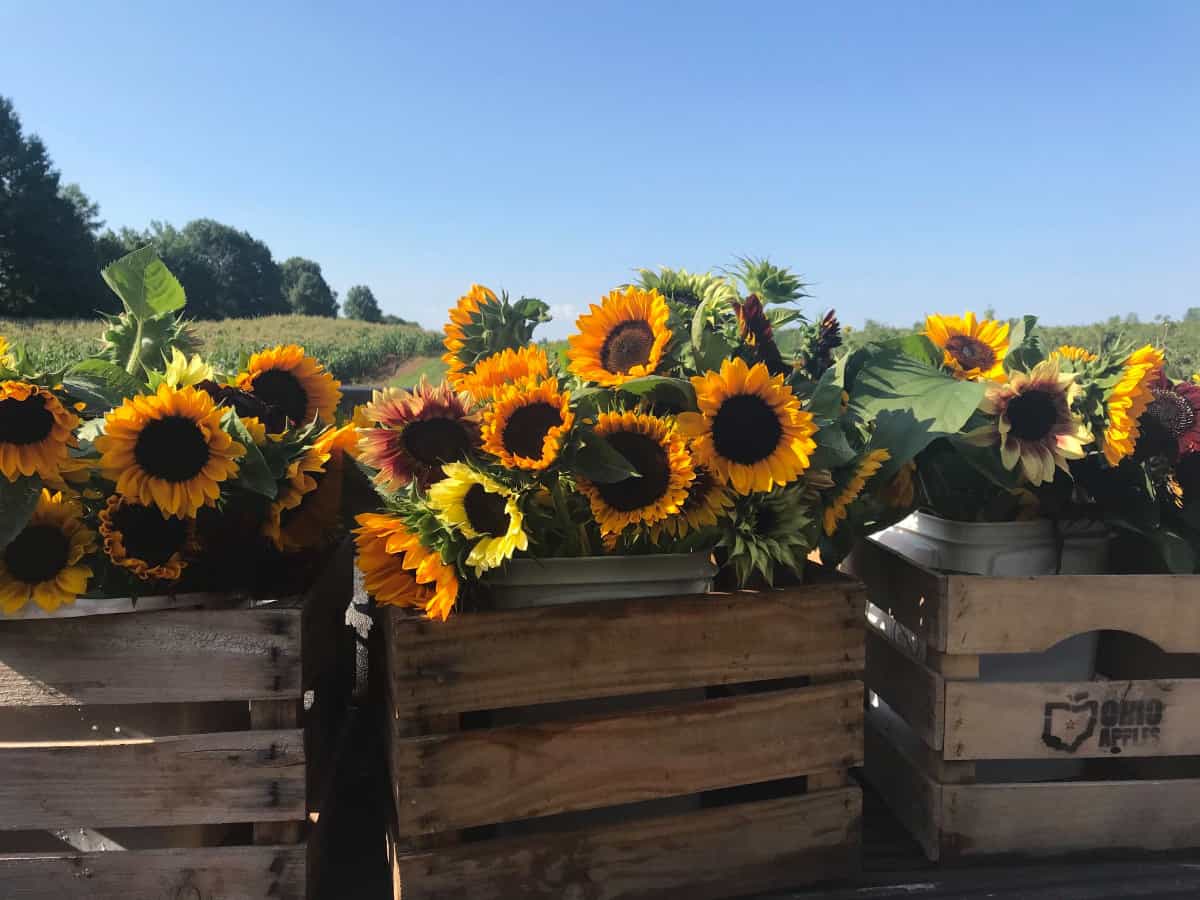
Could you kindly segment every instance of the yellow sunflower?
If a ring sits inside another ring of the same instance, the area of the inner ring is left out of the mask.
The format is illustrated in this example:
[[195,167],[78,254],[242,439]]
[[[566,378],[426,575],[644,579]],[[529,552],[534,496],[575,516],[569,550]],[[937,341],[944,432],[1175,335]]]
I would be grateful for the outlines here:
[[507,348],[478,362],[472,371],[461,375],[456,386],[459,390],[466,390],[476,401],[485,402],[491,400],[497,393],[509,386],[528,384],[549,377],[549,363],[545,351],[535,345],[514,350]]
[[31,598],[42,609],[52,613],[63,604],[73,603],[76,597],[85,591],[93,572],[89,566],[81,564],[84,556],[96,549],[95,533],[85,527],[82,520],[83,510],[79,502],[43,489],[33,515],[23,529],[0,553],[0,605],[5,613],[11,615],[21,610]]
[[2,336],[0,336],[0,366],[5,367],[9,367],[13,365],[14,361],[12,357],[8,352],[8,341]]
[[501,565],[517,551],[528,549],[528,537],[523,527],[523,517],[516,494],[488,477],[461,463],[451,463],[444,467],[446,478],[429,488],[429,505],[436,510],[440,519],[470,539],[478,539],[466,559],[466,564],[474,568],[476,576]]
[[700,413],[683,413],[678,416],[680,430],[692,440],[691,446],[697,462],[707,467],[742,495],[768,491],[796,480],[808,467],[816,445],[813,436],[816,430],[812,415],[801,409],[799,402],[781,375],[771,376],[766,366],[760,363],[749,368],[742,359],[724,360],[719,371],[691,378],[697,397]]
[[99,529],[105,553],[114,564],[128,570],[141,580],[177,581],[187,565],[184,555],[196,551],[194,520],[165,516],[155,507],[112,495],[99,515]]
[[580,332],[569,337],[569,370],[584,380],[608,387],[619,386],[630,380],[653,374],[657,369],[673,333],[668,329],[669,309],[663,296],[656,291],[629,286],[622,290],[614,290],[603,299],[600,306],[590,305],[590,313],[579,316],[576,325]]
[[209,395],[190,386],[176,390],[162,384],[156,394],[132,397],[105,416],[105,433],[94,442],[101,455],[99,466],[105,477],[115,482],[118,494],[147,505],[154,504],[166,515],[192,519],[201,507],[216,505],[222,483],[238,473],[238,460],[246,451],[243,445],[234,441],[220,426],[225,410],[216,406]]
[[69,448],[75,444],[73,432],[80,422],[79,417],[64,407],[55,395],[47,389],[20,381],[0,381],[0,472],[11,482],[22,476],[37,475],[48,481],[56,480],[63,466],[68,464]]
[[687,498],[688,490],[695,477],[692,459],[681,436],[669,420],[650,415],[630,412],[605,412],[598,416],[594,432],[605,440],[638,472],[638,476],[611,483],[597,483],[581,478],[577,481],[577,489],[588,498],[594,516],[600,526],[602,534],[618,533],[631,525],[653,525],[678,512]]
[[176,347],[171,347],[172,356],[164,371],[163,382],[174,388],[196,385],[204,381],[210,381],[214,379],[214,370],[197,354],[189,358]]
[[1115,466],[1134,452],[1140,433],[1139,420],[1153,399],[1152,388],[1163,365],[1164,357],[1162,352],[1148,345],[1137,350],[1126,360],[1120,380],[1106,398],[1107,424],[1102,441],[1103,453],[1109,464]]
[[542,470],[554,463],[574,423],[569,394],[560,391],[553,379],[532,385],[516,385],[503,389],[496,395],[495,402],[484,414],[482,429],[483,449],[498,458],[505,467],[529,470]]
[[927,315],[925,335],[943,352],[943,361],[957,379],[1002,381],[1006,378],[1003,363],[1009,348],[1009,324],[991,320],[977,320],[974,312],[967,312],[962,316]]
[[688,489],[687,495],[678,512],[650,529],[651,542],[658,543],[663,534],[680,539],[691,532],[714,526],[728,515],[728,511],[734,506],[734,501],[724,485],[715,478],[712,472],[702,465],[693,465],[695,476]]
[[354,531],[358,551],[357,564],[364,575],[364,588],[381,604],[422,608],[429,618],[446,619],[455,605],[459,587],[457,575],[452,565],[445,564],[437,553],[424,547],[399,519],[388,515],[367,513],[356,517],[360,527]]
[[1051,356],[1055,356],[1075,362],[1080,362],[1089,363],[1098,361],[1098,355],[1084,348],[1071,345],[1062,345],[1052,351]]
[[315,358],[306,355],[302,347],[295,345],[282,345],[253,354],[245,371],[237,376],[237,386],[264,403],[274,406],[297,425],[306,425],[318,416],[325,422],[333,422],[341,398],[340,385]]
[[834,498],[823,513],[823,527],[827,536],[832,536],[836,531],[840,522],[846,518],[848,508],[859,496],[870,479],[890,457],[890,453],[885,449],[877,449],[868,452],[862,459],[848,482]]
[[318,479],[324,474],[326,465],[331,457],[328,447],[319,442],[315,442],[287,465],[283,478],[279,485],[276,498],[269,504],[266,519],[263,526],[263,534],[270,539],[277,549],[283,549],[282,526],[282,517],[285,512],[299,507],[306,495],[318,488]]
[[326,461],[322,471],[312,473],[316,486],[302,495],[298,505],[278,509],[277,539],[274,533],[268,533],[278,548],[286,552],[293,552],[320,546],[337,536],[342,503],[345,458],[357,452],[358,437],[354,424],[350,423],[340,428],[329,429],[313,445],[317,456],[326,456]]
[[481,316],[481,307],[491,304],[501,304],[496,294],[482,285],[472,284],[467,293],[461,297],[450,311],[449,316],[450,321],[444,326],[445,337],[443,343],[446,350],[442,357],[448,368],[446,379],[457,391],[462,389],[463,374],[468,371],[468,364],[461,358],[468,339],[465,329],[477,323]]

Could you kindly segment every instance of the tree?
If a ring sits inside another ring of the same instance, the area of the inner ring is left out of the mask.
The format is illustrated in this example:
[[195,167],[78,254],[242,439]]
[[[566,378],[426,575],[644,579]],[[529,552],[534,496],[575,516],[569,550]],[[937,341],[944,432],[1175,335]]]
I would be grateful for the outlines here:
[[53,167],[44,143],[34,135],[24,136],[20,120],[11,101],[0,96],[0,315],[19,317],[73,317],[93,314],[96,309],[115,311],[120,303],[105,287],[99,275],[92,229],[99,208],[87,201],[91,217],[86,219],[74,201],[87,199],[79,189],[61,188],[59,172]]
[[1184,318],[1184,321],[1189,322],[1200,322],[1200,307],[1189,307],[1186,311]]
[[90,233],[96,235],[105,224],[104,220],[100,216],[100,208],[98,204],[90,199],[77,183],[69,183],[61,188],[59,192],[60,197],[68,201],[76,210],[80,219],[85,225]]
[[348,318],[377,323],[382,320],[382,311],[370,288],[364,285],[355,285],[348,290],[343,306],[344,315]]
[[290,307],[295,313],[307,315],[336,317],[338,310],[336,294],[330,287],[323,277],[320,265],[314,261],[298,257],[291,257],[281,265],[281,283],[284,296]]

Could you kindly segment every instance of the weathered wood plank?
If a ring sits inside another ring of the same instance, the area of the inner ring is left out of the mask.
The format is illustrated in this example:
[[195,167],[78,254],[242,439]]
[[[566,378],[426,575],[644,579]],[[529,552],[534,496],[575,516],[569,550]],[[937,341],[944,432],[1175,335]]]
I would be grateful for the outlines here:
[[599,900],[654,900],[671,897],[711,900],[847,876],[857,866],[862,795],[855,787],[775,800],[745,804],[565,834],[499,840],[416,854],[400,854],[394,858],[394,875],[405,900],[562,900],[565,896]]
[[297,730],[232,732],[143,739],[121,742],[80,742],[72,744],[0,744],[0,829],[46,829],[79,826],[95,828],[303,820],[305,813],[305,773],[302,731]]
[[1019,784],[943,785],[942,856],[946,858],[1002,853],[1017,853],[1042,856],[1088,850],[1178,850],[1200,847],[1200,818],[1195,813],[1200,804],[1200,779],[1177,779],[1161,781],[1047,782]]
[[947,588],[946,577],[921,566],[893,550],[873,540],[868,539],[859,542],[842,567],[866,585],[871,602],[933,647],[943,650],[947,625],[944,615],[944,599]]
[[947,682],[945,756],[949,759],[1009,759],[1110,757],[1116,755],[1138,757],[1195,755],[1200,749],[1200,680],[1185,680],[1053,683]]
[[217,900],[302,900],[305,896],[305,863],[303,846],[265,846],[261,847],[222,847],[41,855],[0,855],[0,894],[7,900],[135,900]]
[[924,746],[896,715],[883,706],[867,710],[865,722],[865,774],[894,815],[916,839],[929,859],[936,861],[940,853],[940,830],[943,786],[934,781],[922,770],[918,760]]
[[[272,730],[293,729],[298,726],[300,717],[300,700],[284,700],[282,701],[250,701],[251,728],[258,730]],[[302,834],[302,824],[299,820],[290,822],[257,822],[252,827],[252,843],[263,845],[282,844],[293,844],[300,841]]]
[[862,625],[865,597],[860,586],[848,585],[814,585],[772,592],[616,601],[460,616],[441,624],[390,609],[384,611],[395,714],[401,717],[525,705],[837,672],[858,673],[863,665]]
[[915,733],[931,747],[940,750],[943,746],[945,723],[945,679],[899,650],[877,632],[870,630],[867,635],[866,683],[908,723]]
[[464,731],[454,734],[393,740],[391,769],[400,837],[404,837],[678,795],[850,767],[862,761],[862,683],[852,682],[728,698],[598,718]]
[[191,702],[299,697],[301,692],[300,609],[221,610],[138,613],[80,619],[0,622],[0,707]]

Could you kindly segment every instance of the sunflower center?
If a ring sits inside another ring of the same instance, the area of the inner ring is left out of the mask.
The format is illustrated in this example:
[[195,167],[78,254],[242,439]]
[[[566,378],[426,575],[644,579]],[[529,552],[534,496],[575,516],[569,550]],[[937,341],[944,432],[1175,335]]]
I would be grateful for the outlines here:
[[299,381],[291,372],[280,369],[268,369],[256,375],[252,385],[252,393],[266,403],[277,407],[295,423],[307,424],[308,395]]
[[49,435],[54,423],[53,414],[45,408],[45,398],[39,393],[24,400],[8,399],[0,401],[0,432],[3,442],[18,445],[25,445],[37,443]]
[[636,366],[645,364],[649,361],[654,341],[653,331],[648,323],[642,320],[631,320],[620,323],[611,330],[605,340],[600,353],[601,364],[606,371],[624,374]]
[[658,441],[637,432],[618,432],[605,436],[611,446],[625,458],[641,477],[631,477],[618,482],[596,485],[596,489],[607,505],[621,512],[633,511],[653,504],[665,494],[669,485],[670,473],[667,455]]
[[174,483],[185,482],[197,476],[208,462],[210,455],[207,440],[195,421],[183,416],[168,416],[147,423],[138,437],[133,453],[137,462],[150,475]]
[[775,411],[763,398],[753,394],[737,394],[724,401],[713,421],[712,430],[714,447],[721,456],[738,464],[752,465],[769,457],[777,448],[784,431]]
[[460,460],[465,456],[470,444],[469,436],[463,427],[454,420],[442,418],[436,418],[412,422],[406,426],[402,434],[405,448],[409,454],[422,463],[431,466]]
[[113,527],[121,533],[127,557],[144,561],[149,567],[156,567],[168,562],[175,553],[182,550],[187,538],[187,524],[183,519],[172,517],[163,517],[156,507],[131,504],[121,504],[112,516]]
[[471,526],[475,531],[492,536],[502,536],[507,533],[510,523],[506,507],[506,498],[499,494],[487,491],[482,484],[474,483],[464,497],[464,508]]
[[503,445],[512,455],[536,460],[541,458],[545,438],[551,429],[562,426],[562,418],[560,409],[546,402],[538,402],[517,408],[509,417],[502,434]]
[[53,579],[67,564],[70,546],[69,540],[60,529],[52,525],[33,525],[26,528],[6,546],[4,553],[4,561],[11,575],[17,580],[26,584],[34,585]]
[[965,335],[953,335],[946,341],[945,349],[950,353],[963,369],[990,369],[996,362],[995,354],[991,347],[978,339]]
[[1011,433],[1019,439],[1033,441],[1041,440],[1048,435],[1058,419],[1058,409],[1054,398],[1047,392],[1040,390],[1028,390],[1014,397],[1009,401],[1006,414],[1011,426]]
[[1196,421],[1196,413],[1187,399],[1174,390],[1161,388],[1151,388],[1154,399],[1147,408],[1147,414],[1158,422],[1174,436],[1178,437],[1192,428]]

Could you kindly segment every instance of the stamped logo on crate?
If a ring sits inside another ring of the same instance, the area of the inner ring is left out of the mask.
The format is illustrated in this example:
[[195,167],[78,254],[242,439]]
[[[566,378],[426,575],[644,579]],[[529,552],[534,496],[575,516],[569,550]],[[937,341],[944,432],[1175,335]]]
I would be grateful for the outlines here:
[[1117,755],[1126,747],[1159,742],[1162,732],[1165,709],[1163,701],[1157,698],[1128,698],[1129,690],[1126,686],[1118,697],[1106,692],[1093,697],[1091,692],[1080,692],[1063,701],[1046,702],[1044,709],[1042,740],[1044,744],[1052,749],[1072,754],[1094,737],[1098,747]]

